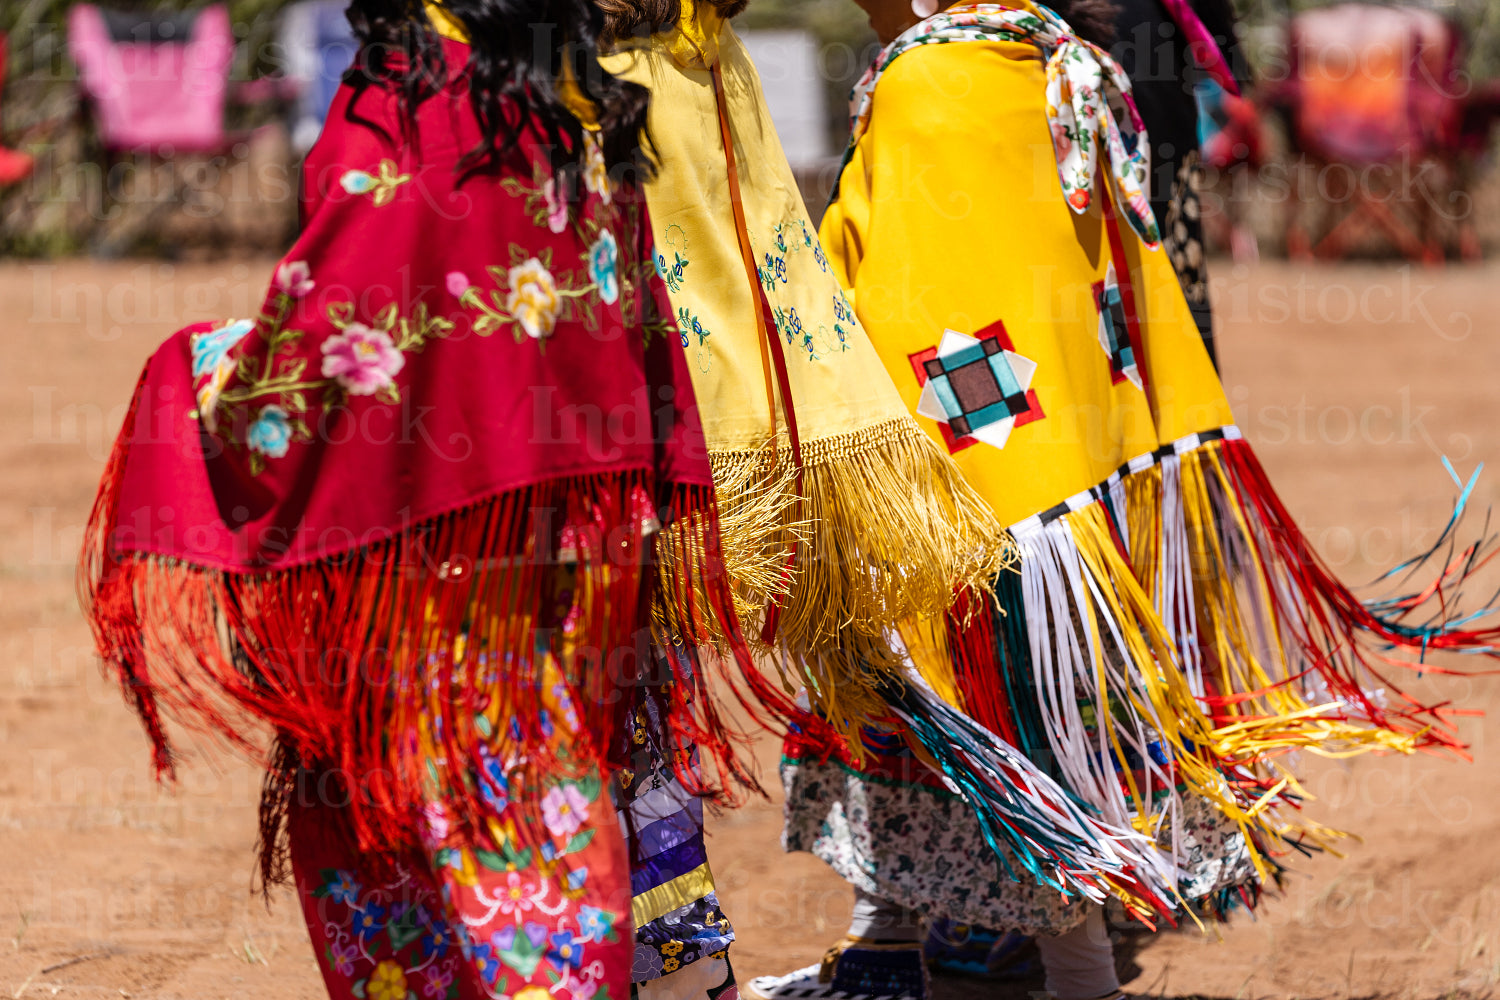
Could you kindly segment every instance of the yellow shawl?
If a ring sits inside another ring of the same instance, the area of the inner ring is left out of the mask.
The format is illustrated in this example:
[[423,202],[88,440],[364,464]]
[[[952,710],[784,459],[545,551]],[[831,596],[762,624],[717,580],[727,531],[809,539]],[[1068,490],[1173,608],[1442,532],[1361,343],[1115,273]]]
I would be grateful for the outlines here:
[[1099,196],[1086,214],[1076,215],[1059,192],[1044,99],[1044,66],[1037,47],[1023,42],[970,41],[915,48],[892,62],[876,89],[871,120],[840,177],[839,195],[824,217],[820,237],[907,406],[916,412],[926,378],[921,364],[949,332],[985,340],[998,338],[1018,359],[1011,366],[1034,400],[1000,435],[992,424],[982,438],[961,436],[928,415],[918,418],[933,439],[951,447],[963,473],[1009,526],[1100,484],[1130,460],[1190,434],[1232,424],[1232,415],[1164,252],[1147,249],[1120,220],[1146,357],[1122,379],[1100,339],[1096,287],[1109,281],[1114,266]]
[[[673,31],[630,42],[602,59],[606,70],[652,90],[648,127],[659,167],[645,190],[657,240],[657,267],[667,281],[694,379],[718,487],[726,546],[745,614],[752,618],[779,601],[776,645],[797,653],[855,652],[872,661],[890,663],[884,632],[905,617],[943,611],[956,583],[982,581],[1009,552],[992,516],[912,419],[847,301],[811,223],[772,124],[753,65],[733,29],[707,7],[685,2],[682,23]],[[762,292],[783,357],[800,446],[801,490],[774,359],[758,321]],[[813,676],[814,697],[833,699],[836,678]],[[786,568],[793,539],[800,539],[789,582]],[[733,162],[725,155],[722,130],[732,137]]]

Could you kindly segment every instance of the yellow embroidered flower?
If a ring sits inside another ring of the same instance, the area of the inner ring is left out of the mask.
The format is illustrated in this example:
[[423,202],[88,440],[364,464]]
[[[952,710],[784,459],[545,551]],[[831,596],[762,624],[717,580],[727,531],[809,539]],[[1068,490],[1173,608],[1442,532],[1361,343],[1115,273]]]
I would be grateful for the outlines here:
[[553,333],[561,302],[553,276],[539,259],[532,257],[522,264],[510,268],[508,274],[509,290],[505,308],[515,318],[530,337],[537,339],[548,337]]
[[679,955],[682,951],[684,946],[682,942],[675,940],[661,943],[660,949],[665,955],[674,956]]
[[366,996],[371,1000],[406,1000],[409,992],[403,967],[391,960],[383,960],[376,967],[366,984]]
[[611,204],[612,196],[607,167],[603,156],[602,145],[597,133],[590,132],[585,135],[585,153],[583,169],[583,180],[587,190],[598,195],[606,205]]
[[667,957],[663,963],[663,973],[670,973],[676,970],[680,965],[679,959],[672,957]]
[[226,358],[218,364],[206,382],[198,389],[196,398],[199,416],[206,430],[212,433],[216,430],[218,416],[217,405],[219,397],[236,369],[236,364]]
[[532,985],[525,987],[512,996],[512,1000],[552,1000],[551,994],[545,989],[539,986]]

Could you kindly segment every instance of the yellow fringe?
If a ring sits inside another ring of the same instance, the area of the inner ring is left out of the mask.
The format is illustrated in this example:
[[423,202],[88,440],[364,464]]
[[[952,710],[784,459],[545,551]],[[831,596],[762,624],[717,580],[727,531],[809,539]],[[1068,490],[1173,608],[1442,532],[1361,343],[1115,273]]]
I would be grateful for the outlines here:
[[[767,610],[777,604],[777,628],[772,646],[788,679],[806,686],[815,709],[848,735],[885,711],[873,688],[901,678],[901,660],[890,650],[887,635],[905,620],[941,617],[962,587],[989,593],[991,578],[1016,562],[1015,545],[986,504],[941,450],[910,418],[903,417],[852,433],[803,443],[802,497],[796,491],[797,472],[784,436],[776,449],[711,454],[724,550],[746,634],[756,641]],[[787,566],[793,541],[797,543],[796,561]]]
[[[1327,757],[1346,757],[1372,749],[1408,753],[1415,749],[1416,736],[1356,722],[1323,718],[1342,709],[1337,703],[1313,705],[1305,699],[1296,685],[1285,683],[1287,655],[1279,631],[1267,628],[1269,647],[1262,650],[1256,636],[1263,631],[1243,613],[1250,598],[1263,609],[1272,607],[1268,569],[1249,540],[1254,529],[1237,503],[1215,504],[1213,483],[1220,497],[1231,498],[1235,495],[1219,456],[1219,443],[1211,442],[1180,456],[1180,479],[1194,590],[1207,677],[1211,677],[1221,693],[1254,696],[1219,710],[1220,714],[1241,720],[1216,729],[1215,751],[1232,760],[1251,760],[1297,747]],[[1160,520],[1161,471],[1154,468],[1142,483],[1153,495],[1131,494],[1129,515],[1135,559],[1145,581],[1148,568],[1160,565],[1160,535],[1155,533]],[[1244,551],[1254,563],[1247,574],[1235,571],[1221,542],[1224,529],[1245,537]],[[1136,537],[1149,538],[1154,547],[1134,549]],[[1219,525],[1226,514],[1232,516],[1232,523]],[[1150,506],[1138,506],[1136,501],[1150,501]],[[1137,522],[1150,519],[1150,528]]]

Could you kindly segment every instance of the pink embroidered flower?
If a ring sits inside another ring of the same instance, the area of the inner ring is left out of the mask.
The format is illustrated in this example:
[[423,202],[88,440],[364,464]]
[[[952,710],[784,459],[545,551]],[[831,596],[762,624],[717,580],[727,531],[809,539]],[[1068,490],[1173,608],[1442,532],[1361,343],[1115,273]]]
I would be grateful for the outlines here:
[[551,834],[556,837],[570,836],[578,831],[587,817],[589,802],[575,784],[564,784],[550,790],[543,798],[542,805],[544,822]]
[[350,324],[341,334],[328,338],[322,345],[322,376],[333,379],[352,395],[372,395],[391,384],[394,376],[404,365],[404,357],[387,334],[360,324]]
[[446,279],[446,289],[454,298],[461,298],[472,285],[466,275],[458,271],[454,271],[447,274]]
[[1066,127],[1062,123],[1052,122],[1052,131],[1054,147],[1057,159],[1062,160],[1071,150],[1073,144]]
[[506,885],[499,892],[497,902],[501,913],[508,916],[514,915],[519,917],[533,909],[540,894],[535,884],[524,881],[517,872],[508,873]]
[[453,972],[434,965],[428,967],[424,973],[426,981],[423,988],[424,996],[435,999],[445,997],[453,981]]
[[566,229],[568,221],[568,205],[558,198],[556,184],[554,178],[549,178],[545,183],[543,191],[547,212],[548,229],[554,233],[561,233]]
[[538,340],[552,335],[561,305],[554,278],[540,260],[534,257],[521,264],[510,268],[508,273],[509,289],[506,305],[507,311],[515,318],[530,337]]
[[303,297],[313,289],[315,284],[310,275],[310,267],[307,261],[283,262],[278,268],[275,275],[276,290],[294,299]]
[[331,943],[330,950],[333,960],[335,971],[342,976],[351,976],[354,971],[354,964],[360,955],[358,947],[352,943],[341,945],[337,943]]
[[440,803],[434,802],[428,804],[424,810],[424,819],[423,840],[429,850],[435,850],[443,845],[450,833],[450,823],[446,809]]

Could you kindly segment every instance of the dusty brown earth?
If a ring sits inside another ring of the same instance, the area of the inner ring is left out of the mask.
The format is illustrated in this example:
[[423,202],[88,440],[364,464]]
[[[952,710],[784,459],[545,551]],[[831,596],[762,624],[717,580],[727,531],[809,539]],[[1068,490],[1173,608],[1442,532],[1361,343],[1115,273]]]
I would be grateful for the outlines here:
[[[200,753],[174,791],[152,785],[143,733],[96,668],[72,592],[72,560],[95,481],[142,358],[184,319],[250,314],[268,268],[264,262],[182,266],[71,261],[0,268],[0,748],[0,997],[313,998],[323,995],[301,920],[285,894],[268,911],[250,889],[257,774],[247,763]],[[1438,459],[1445,452],[1466,475],[1480,461],[1500,458],[1495,379],[1500,367],[1500,266],[1433,271],[1356,267],[1328,269],[1269,264],[1245,271],[1221,262],[1216,273],[1224,371],[1239,417],[1291,508],[1328,559],[1352,581],[1432,541],[1455,492]],[[1133,992],[1168,997],[1438,997],[1488,995],[1500,980],[1500,700],[1497,680],[1433,682],[1429,676],[1413,689],[1491,713],[1464,723],[1474,764],[1423,758],[1308,762],[1312,817],[1364,835],[1345,857],[1296,861],[1285,895],[1214,936],[1191,931],[1127,940],[1119,952]],[[847,919],[848,891],[819,862],[778,850],[779,802],[758,802],[714,821],[710,847],[726,907],[739,929],[735,963],[743,978],[815,961]],[[941,982],[947,996],[1022,996],[1037,984],[992,985]],[[1500,491],[1500,473],[1492,472],[1476,491],[1481,513]],[[763,740],[762,765],[771,774],[777,748]]]

